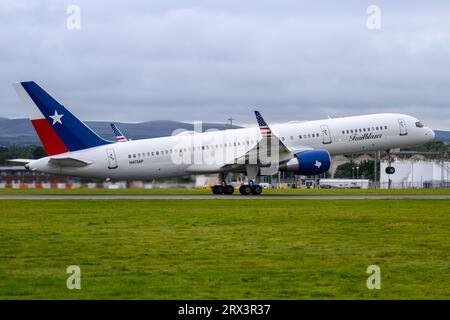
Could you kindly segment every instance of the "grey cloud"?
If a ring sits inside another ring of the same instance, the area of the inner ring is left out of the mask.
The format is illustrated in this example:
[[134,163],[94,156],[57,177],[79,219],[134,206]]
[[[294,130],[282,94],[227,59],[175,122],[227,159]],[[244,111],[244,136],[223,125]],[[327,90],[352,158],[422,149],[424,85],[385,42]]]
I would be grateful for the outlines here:
[[[319,1],[312,5],[302,1],[129,1],[64,1],[8,1],[0,4],[0,44],[0,116],[25,116],[10,84],[15,81],[33,79],[40,83],[83,119],[134,121],[165,119],[190,121],[197,120],[223,122],[232,115],[240,123],[253,123],[252,109],[259,108],[268,119],[275,122],[388,111],[408,113],[421,118],[435,128],[450,128],[448,123],[450,92],[447,88],[450,81],[450,22],[445,15],[449,8],[446,2],[414,4],[404,1],[378,1],[382,11],[382,30],[370,31],[365,26],[369,1],[348,1],[340,3]],[[66,30],[66,6],[73,3],[81,5],[82,30],[77,31]]]

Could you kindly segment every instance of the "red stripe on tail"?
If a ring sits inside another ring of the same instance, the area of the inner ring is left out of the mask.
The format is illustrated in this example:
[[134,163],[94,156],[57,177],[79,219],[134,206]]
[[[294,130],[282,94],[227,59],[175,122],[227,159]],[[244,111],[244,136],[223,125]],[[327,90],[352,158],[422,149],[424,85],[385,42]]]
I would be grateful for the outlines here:
[[49,122],[45,119],[39,119],[35,120],[31,120],[32,123],[41,141],[46,152],[49,156],[64,153],[69,151],[62,141],[53,129]]

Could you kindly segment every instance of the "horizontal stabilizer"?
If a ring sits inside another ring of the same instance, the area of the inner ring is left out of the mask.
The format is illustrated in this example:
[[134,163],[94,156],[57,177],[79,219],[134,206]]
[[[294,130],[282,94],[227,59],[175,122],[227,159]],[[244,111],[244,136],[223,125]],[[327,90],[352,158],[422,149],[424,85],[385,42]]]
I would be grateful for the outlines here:
[[82,160],[69,157],[64,157],[66,158],[50,158],[49,162],[50,164],[62,167],[83,167],[92,164],[92,162],[90,161]]
[[20,164],[24,165],[29,163],[35,160],[36,159],[11,159],[7,160],[7,161]]

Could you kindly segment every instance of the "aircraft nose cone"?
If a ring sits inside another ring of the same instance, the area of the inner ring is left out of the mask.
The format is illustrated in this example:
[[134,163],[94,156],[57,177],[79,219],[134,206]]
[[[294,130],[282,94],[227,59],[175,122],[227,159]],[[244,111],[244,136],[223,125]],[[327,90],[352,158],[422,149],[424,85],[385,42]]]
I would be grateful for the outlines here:
[[426,136],[427,136],[431,139],[429,140],[434,140],[435,136],[435,132],[431,129],[428,129],[427,134],[426,132]]

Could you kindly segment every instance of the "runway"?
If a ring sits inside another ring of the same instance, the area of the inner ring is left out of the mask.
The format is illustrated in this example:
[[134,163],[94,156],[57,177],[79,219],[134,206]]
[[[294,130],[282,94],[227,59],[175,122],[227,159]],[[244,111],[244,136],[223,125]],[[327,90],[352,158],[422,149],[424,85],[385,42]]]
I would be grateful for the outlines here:
[[282,195],[243,196],[238,194],[234,195],[180,194],[94,194],[40,194],[28,195],[12,194],[8,195],[4,194],[0,196],[0,200],[112,200],[116,199],[121,200],[207,200],[215,199],[231,200],[272,200],[276,199],[281,200],[340,200],[338,199],[347,200],[382,199],[450,199],[450,194],[446,195],[418,194],[419,195],[405,194],[351,194],[300,194],[292,195],[288,194]]

